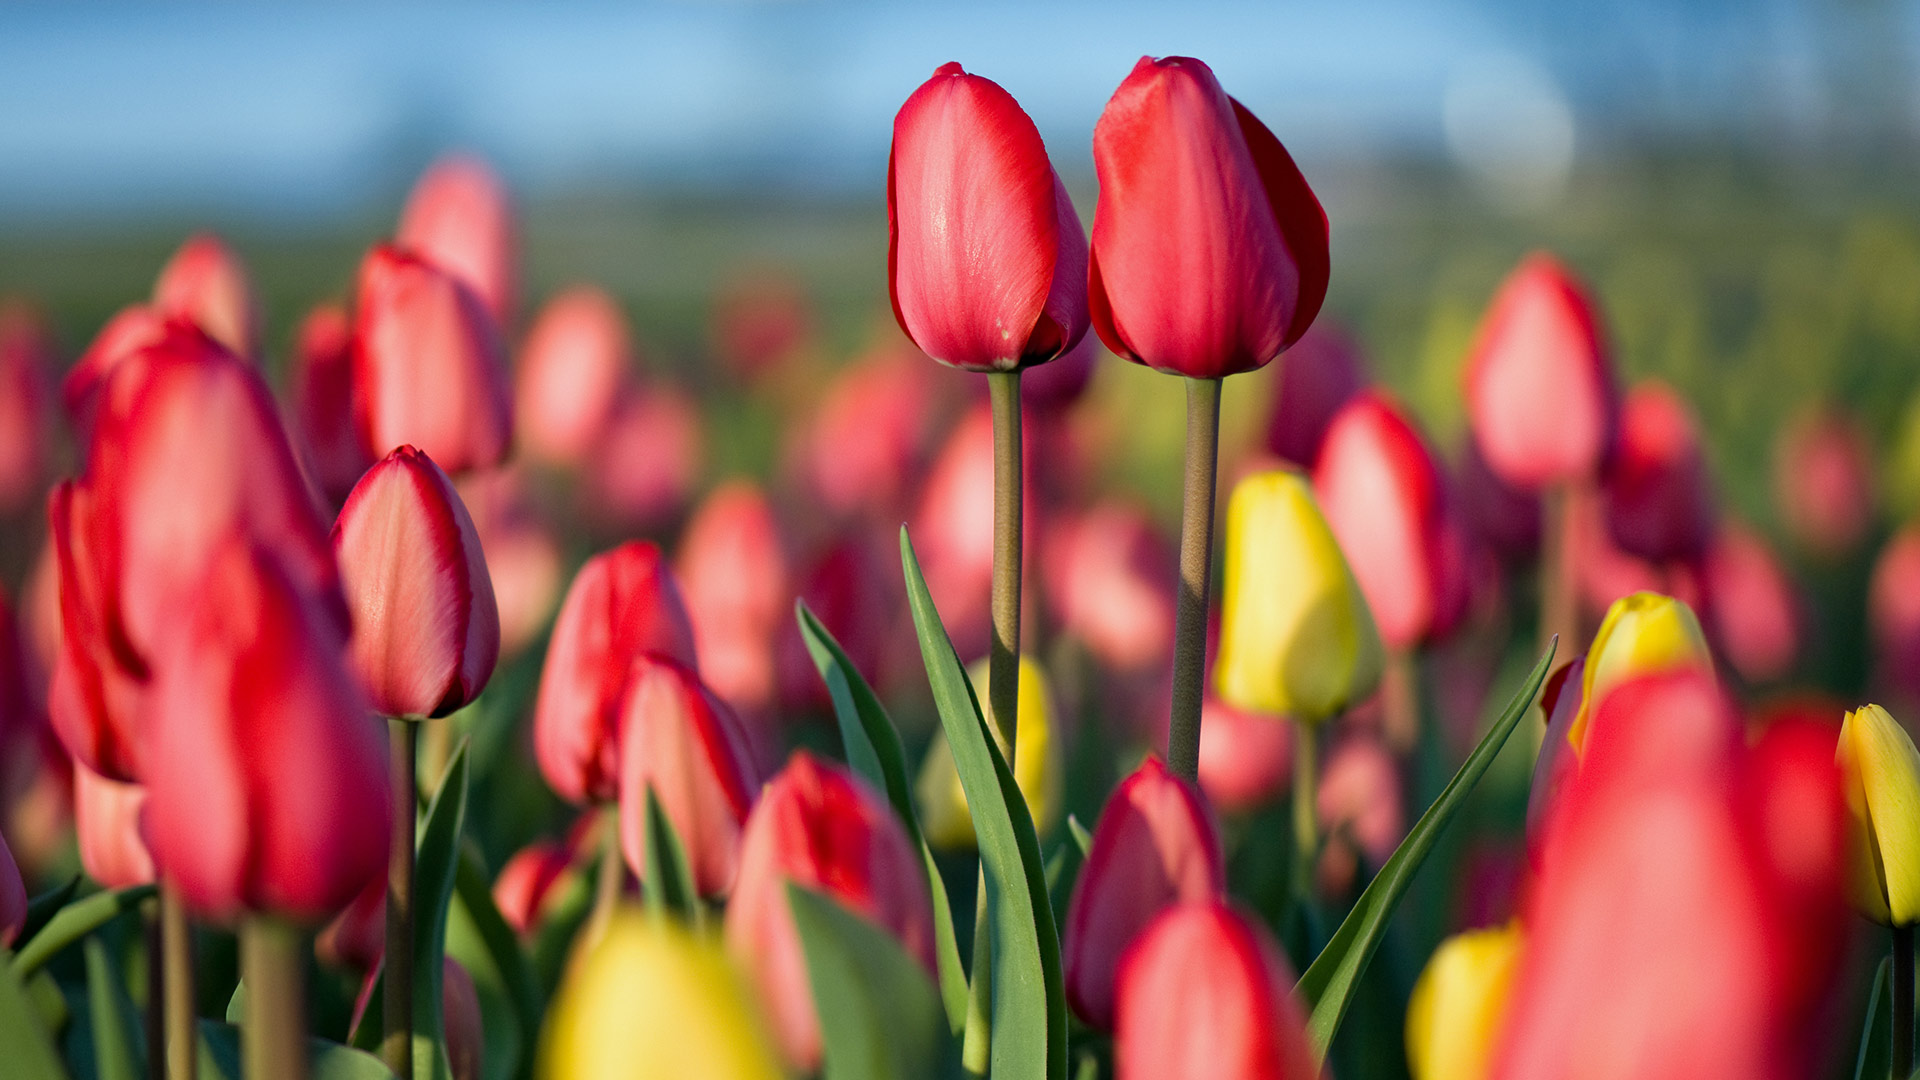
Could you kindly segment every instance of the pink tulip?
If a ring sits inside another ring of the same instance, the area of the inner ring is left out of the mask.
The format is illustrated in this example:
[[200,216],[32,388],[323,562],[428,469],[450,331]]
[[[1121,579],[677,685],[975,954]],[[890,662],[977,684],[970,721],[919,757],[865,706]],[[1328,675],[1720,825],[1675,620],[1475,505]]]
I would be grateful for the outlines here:
[[0,515],[12,515],[36,503],[44,494],[53,435],[51,382],[55,361],[54,345],[40,315],[25,302],[0,298]]
[[565,892],[568,880],[579,876],[573,871],[574,855],[565,845],[544,840],[536,840],[510,857],[495,880],[492,891],[494,901],[504,919],[523,937],[531,936],[539,926],[548,906]]
[[1527,835],[1531,843],[1544,835],[1547,818],[1578,766],[1578,758],[1569,740],[1573,723],[1582,706],[1586,656],[1576,655],[1574,659],[1558,667],[1543,685],[1539,705],[1545,726],[1531,779],[1526,818]]
[[1225,93],[1207,64],[1186,57],[1141,58],[1108,103],[1094,131],[1094,160],[1101,187],[1094,222],[1088,290],[1093,327],[1114,354],[1168,373],[1209,380],[1262,367],[1303,335],[1321,308],[1329,277],[1328,224],[1319,202],[1284,147],[1254,115]]
[[[912,536],[930,590],[955,645],[963,656],[986,653],[993,558],[992,490],[994,481],[992,416],[984,402],[968,412],[949,434],[920,489],[919,500],[912,517]],[[1022,538],[1031,553],[1039,534],[1033,486],[1032,442],[1023,446],[1027,530]]]
[[531,459],[558,467],[578,467],[599,444],[612,417],[623,382],[634,360],[625,316],[610,295],[595,286],[577,286],[556,296],[543,307],[521,350],[515,387],[515,417],[518,447]]
[[73,772],[74,821],[81,863],[87,874],[104,888],[115,889],[149,883],[155,880],[154,862],[142,831],[141,817],[148,795],[142,786],[109,780],[76,762]]
[[685,510],[705,461],[703,422],[697,403],[680,389],[661,382],[630,389],[616,407],[602,445],[589,460],[584,512],[595,519],[632,529],[656,529],[664,526]]
[[559,602],[562,579],[561,551],[551,528],[540,517],[525,488],[523,472],[510,468],[467,476],[456,488],[469,511],[481,544],[499,615],[501,656],[513,656],[525,650],[545,630]]
[[386,873],[382,872],[369,879],[360,891],[316,937],[314,945],[316,955],[324,964],[368,975],[375,974],[383,959],[385,947],[386,899],[388,880]]
[[1666,385],[1649,380],[1632,388],[1621,409],[1616,450],[1604,473],[1604,493],[1608,527],[1615,540],[1629,553],[1657,561],[1691,559],[1703,555],[1712,535],[1714,510],[1712,490],[1692,413],[1683,400]]
[[[802,478],[826,508],[836,515],[900,516],[906,500],[930,453],[940,389],[935,372],[905,348],[881,348],[838,373],[796,437],[792,453]],[[1022,376],[1027,381],[1060,365],[1054,363]]]
[[775,644],[778,634],[791,622],[794,593],[781,529],[766,494],[751,481],[737,480],[720,485],[694,512],[681,537],[675,569],[692,623],[703,680],[723,699],[739,709],[758,711],[771,705],[775,695]]
[[1055,527],[1043,552],[1042,583],[1052,615],[1103,665],[1117,672],[1158,672],[1171,658],[1174,597],[1173,559],[1167,545],[1143,510],[1126,503],[1107,501]]
[[952,366],[975,371],[1008,371],[1056,359],[1077,344],[1087,330],[1086,242],[1081,223],[1030,118],[1000,85],[948,63],[912,94],[896,116],[888,177],[890,291],[899,325],[927,355]]
[[452,155],[440,159],[420,178],[409,197],[399,225],[396,242],[462,280],[486,306],[495,321],[503,327],[512,325],[517,303],[517,241],[513,211],[502,183],[485,162],[472,156]]
[[1267,422],[1265,446],[1270,453],[1309,472],[1317,463],[1325,434],[1339,409],[1367,387],[1368,378],[1360,349],[1343,330],[1321,323],[1305,333],[1291,350],[1291,359],[1282,364],[1275,385],[1276,401]]
[[1706,618],[1714,643],[1744,679],[1757,684],[1779,679],[1792,668],[1800,647],[1801,617],[1795,586],[1769,545],[1759,534],[1739,522],[1727,522],[1719,529],[1705,560]]
[[147,305],[134,305],[120,311],[107,322],[68,372],[61,385],[62,402],[84,449],[92,428],[98,396],[114,368],[129,355],[157,343],[168,335],[169,320]]
[[373,461],[360,439],[353,416],[352,323],[343,307],[325,303],[311,311],[299,326],[289,374],[292,424],[305,451],[305,459],[312,478],[334,505],[340,504]]
[[1541,502],[1536,495],[1510,487],[1494,473],[1479,450],[1477,441],[1469,435],[1461,445],[1454,489],[1460,513],[1470,533],[1506,561],[1518,561],[1533,558],[1539,550],[1543,523]]
[[1319,819],[1326,832],[1347,837],[1375,867],[1387,861],[1406,834],[1405,809],[1398,766],[1393,755],[1374,736],[1361,734],[1345,738],[1326,756],[1315,797]]
[[0,947],[11,946],[23,927],[28,913],[28,897],[20,871],[4,837],[0,835]]
[[1920,525],[1907,525],[1893,535],[1875,560],[1869,588],[1868,611],[1879,676],[1909,698],[1920,699]]
[[[889,634],[895,613],[903,609],[904,598],[896,598],[882,551],[862,534],[845,534],[833,542],[813,560],[800,579],[799,595],[844,650],[858,671],[875,683],[882,681],[890,650]],[[790,613],[782,625],[777,653],[782,702],[787,709],[827,709],[832,707],[827,689]]]
[[1284,719],[1245,712],[1209,695],[1203,705],[1198,781],[1209,802],[1225,814],[1245,813],[1271,802],[1290,786],[1293,764],[1292,724]]
[[804,285],[788,273],[777,268],[758,265],[722,285],[714,299],[709,335],[715,351],[730,372],[747,381],[759,379],[800,350],[814,333],[814,318]]
[[1798,545],[1819,557],[1834,559],[1852,552],[1865,537],[1875,511],[1872,451],[1857,419],[1831,406],[1816,406],[1801,410],[1779,436],[1773,459],[1773,500],[1783,527]]
[[260,304],[244,261],[215,234],[204,232],[190,236],[168,261],[156,281],[151,305],[161,316],[190,321],[237,356],[257,362],[261,354],[261,323]]

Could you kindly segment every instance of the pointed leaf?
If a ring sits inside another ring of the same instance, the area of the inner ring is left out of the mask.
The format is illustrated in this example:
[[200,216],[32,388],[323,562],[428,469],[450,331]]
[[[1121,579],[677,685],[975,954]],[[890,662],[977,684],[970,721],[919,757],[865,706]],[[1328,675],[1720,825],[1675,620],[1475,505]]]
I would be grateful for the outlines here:
[[131,1001],[125,983],[100,940],[95,937],[87,940],[84,947],[95,1066],[98,1080],[138,1080],[146,1074],[140,1018]]
[[1075,815],[1069,814],[1067,820],[1069,832],[1081,858],[1085,858],[1089,852],[1091,844],[1091,837],[1089,832]]
[[12,962],[16,976],[22,983],[57,953],[88,935],[155,894],[157,888],[150,884],[97,893],[67,905],[51,918],[40,932],[22,946]]
[[7,1076],[19,1080],[67,1080],[67,1075],[54,1048],[51,1036],[45,1029],[39,1015],[30,1002],[23,985],[24,977],[16,957],[12,963],[4,963],[6,950],[0,947],[0,1048],[4,1048]]
[[699,901],[685,848],[672,822],[664,811],[653,788],[648,785],[645,819],[646,843],[644,898],[648,910],[657,914],[671,915],[689,923],[696,923],[700,917]]
[[887,932],[823,894],[789,883],[788,898],[807,965],[824,1044],[824,1080],[918,1080],[935,1074],[947,1042],[942,1008],[934,985],[923,968]]
[[449,905],[453,891],[468,797],[468,741],[463,739],[452,755],[427,811],[417,837],[414,879],[414,959],[413,1050],[415,1077],[419,1080],[443,1080],[450,1074],[445,1047],[442,987],[445,939]]
[[226,1007],[225,1014],[225,1020],[229,1023],[238,1025],[244,1021],[246,1005],[246,985],[243,979],[237,983]]
[[81,877],[76,875],[63,884],[48,890],[30,900],[26,917],[15,940],[15,948],[22,948],[61,910],[74,898],[81,883]]
[[1890,959],[1884,957],[1878,966],[1867,1002],[1867,1008],[1853,1076],[1857,1080],[1880,1080],[1891,1073],[1891,1010],[1889,969]]

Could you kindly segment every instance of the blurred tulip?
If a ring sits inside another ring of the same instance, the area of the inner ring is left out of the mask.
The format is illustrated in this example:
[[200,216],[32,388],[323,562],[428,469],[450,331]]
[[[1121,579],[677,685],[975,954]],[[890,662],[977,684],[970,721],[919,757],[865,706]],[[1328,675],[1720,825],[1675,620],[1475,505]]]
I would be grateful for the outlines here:
[[542,521],[527,497],[519,470],[510,468],[491,472],[471,475],[456,487],[471,516],[480,541],[499,615],[501,656],[513,657],[532,644],[546,627],[559,602],[562,579],[561,552],[551,529]]
[[778,634],[792,619],[793,591],[782,532],[766,494],[752,481],[734,480],[720,485],[698,506],[681,535],[675,572],[687,604],[704,681],[725,701],[742,710],[760,711],[773,704],[776,686],[774,645]]
[[28,898],[21,874],[4,837],[0,835],[0,947],[10,947],[24,926],[28,913]]
[[1773,954],[1788,1019],[1805,1029],[1798,1040],[1810,1051],[1819,1051],[1834,982],[1847,959],[1847,898],[1849,822],[1845,774],[1836,761],[1835,710],[1815,719],[1804,716],[1776,716],[1753,741],[1746,771],[1755,844],[1773,880],[1772,890],[1788,925],[1800,931],[1777,936]]
[[697,403],[683,391],[665,384],[653,384],[629,391],[615,409],[603,442],[588,464],[586,513],[591,517],[633,529],[661,528],[685,509],[704,462],[703,422]]
[[1706,611],[1713,639],[1735,670],[1750,683],[1766,683],[1790,672],[1800,647],[1801,619],[1795,587],[1769,545],[1758,533],[1738,522],[1726,522],[1719,530],[1705,560]]
[[1465,394],[1469,423],[1480,451],[1493,473],[1509,486],[1525,492],[1596,478],[1613,442],[1618,389],[1595,303],[1572,273],[1550,254],[1536,253],[1527,257],[1504,281],[1484,317],[1466,367]]
[[509,858],[494,882],[491,895],[503,918],[523,938],[532,935],[539,926],[549,904],[565,892],[567,879],[578,876],[573,867],[573,854],[565,845],[545,840],[536,840]]
[[1023,408],[1051,417],[1059,415],[1084,397],[1103,351],[1096,335],[1085,333],[1078,342],[1055,360],[1026,372],[1023,376],[1021,396]]
[[[1324,762],[1316,791],[1317,819],[1326,833],[1337,841],[1333,846],[1350,845],[1375,868],[1385,864],[1406,834],[1405,807],[1398,767],[1392,753],[1375,737],[1363,734],[1350,736],[1339,742]],[[1345,892],[1344,887],[1329,892]]]
[[630,671],[638,657],[655,652],[691,667],[696,663],[692,632],[681,595],[656,545],[634,540],[589,559],[579,570],[564,600],[548,646],[533,717],[534,750],[543,776],[556,793],[576,804],[611,801],[618,793],[620,720]]
[[373,461],[356,430],[353,415],[353,327],[345,309],[332,303],[314,307],[299,326],[289,372],[291,425],[299,437],[310,474],[332,504],[339,505]]
[[386,900],[388,885],[387,873],[381,872],[369,879],[355,896],[315,938],[314,949],[317,958],[323,963],[365,975],[371,983],[381,965],[385,948]]
[[[981,653],[988,648],[993,550],[993,427],[990,409],[982,402],[967,412],[949,433],[922,486],[911,520],[911,531],[928,587],[956,649],[963,655]],[[1038,520],[1033,492],[1032,444],[1023,443],[1023,501],[1026,522]],[[1036,565],[1031,556],[1039,530],[1030,525],[1023,534],[1023,566]]]
[[1657,561],[1699,558],[1712,538],[1714,512],[1711,486],[1691,410],[1675,392],[1662,383],[1650,381],[1637,384],[1627,395],[1620,412],[1615,452],[1604,472],[1604,492],[1607,523],[1612,536],[1627,552]]
[[261,355],[261,321],[260,304],[244,261],[216,235],[204,231],[188,238],[162,268],[155,285],[151,305],[161,316],[189,321],[236,355],[257,363]]
[[353,622],[349,660],[380,715],[416,719],[445,716],[477,698],[491,676],[500,648],[500,625],[491,582],[473,522],[447,476],[426,454],[404,444],[367,472],[349,496],[331,533]]
[[736,961],[753,979],[788,1064],[808,1074],[820,1067],[823,1045],[806,962],[788,902],[787,882],[820,891],[886,930],[933,975],[935,968],[932,908],[922,861],[888,802],[852,774],[801,749],[765,787],[748,821],[742,844],[739,877],[726,909],[725,937]]
[[108,377],[123,359],[164,339],[169,333],[171,321],[147,305],[135,305],[121,310],[107,322],[68,372],[61,385],[62,401],[83,450],[89,440],[99,396]]
[[1569,744],[1583,754],[1589,738],[1589,727],[1606,694],[1628,681],[1649,675],[1683,669],[1696,670],[1710,677],[1713,672],[1712,658],[1696,616],[1688,605],[1672,597],[1642,591],[1619,599],[1609,610],[1588,651],[1582,675],[1580,708],[1567,733]]
[[1291,725],[1279,718],[1243,711],[1209,695],[1204,704],[1198,772],[1200,785],[1211,804],[1226,814],[1244,813],[1270,802],[1289,787],[1292,774],[1293,734]]
[[792,275],[780,269],[762,266],[750,269],[724,284],[714,299],[710,336],[716,353],[732,372],[750,381],[764,375],[804,345],[814,331],[814,319],[804,285]]
[[15,514],[43,498],[54,434],[51,384],[56,360],[54,345],[39,313],[25,302],[0,297],[0,514]]
[[477,157],[455,154],[438,159],[419,179],[409,196],[398,227],[396,242],[462,280],[480,298],[499,326],[511,326],[516,312],[518,245],[513,211],[503,184],[489,166]]
[[[1044,670],[1030,656],[1021,655],[1019,669],[1016,745],[1010,756],[1014,775],[1038,835],[1045,837],[1057,823],[1062,810],[1064,779],[1064,747],[1058,743],[1053,698]],[[970,849],[977,844],[967,798],[944,733],[937,733],[928,750],[915,786],[921,824],[928,843],[938,849]],[[1010,755],[1003,730],[991,707],[989,663],[984,659],[969,667],[968,676],[1003,757]]]
[[1469,435],[1461,444],[1455,487],[1461,514],[1471,532],[1506,560],[1515,561],[1533,557],[1539,551],[1542,529],[1542,506],[1536,495],[1511,488],[1494,473],[1479,450],[1477,441]]
[[1173,557],[1144,511],[1126,502],[1103,502],[1052,529],[1042,560],[1043,585],[1050,610],[1059,621],[1105,667],[1117,672],[1161,671],[1170,660],[1174,617]]
[[1222,699],[1240,708],[1317,724],[1370,695],[1380,679],[1383,662],[1381,639],[1369,607],[1306,481],[1297,474],[1279,470],[1249,476],[1236,484],[1227,511],[1219,650],[1215,663],[1216,689]]
[[354,415],[364,448],[377,459],[403,443],[418,446],[453,474],[497,464],[507,455],[511,432],[511,411],[503,344],[494,319],[464,282],[426,259],[391,246],[379,246],[361,264],[355,316],[353,370]]
[[685,849],[696,890],[703,896],[724,896],[732,887],[740,860],[741,833],[759,787],[744,733],[731,710],[710,691],[690,669],[660,654],[644,654],[635,659],[620,714],[618,786],[621,842],[629,867],[645,880],[647,795],[650,788]]
[[1069,196],[1053,170],[1034,123],[1000,85],[948,63],[910,96],[895,118],[888,179],[889,281],[895,315],[904,331],[926,354],[943,363],[970,371],[1008,371],[1056,359],[1081,341],[1088,325],[1085,233]]
[[1313,479],[1319,504],[1365,596],[1385,646],[1404,652],[1450,632],[1465,610],[1467,589],[1464,538],[1447,502],[1443,477],[1421,437],[1394,401],[1376,390],[1358,394],[1336,413],[1326,431]]
[[1275,385],[1276,399],[1267,422],[1265,449],[1286,462],[1310,472],[1317,464],[1325,434],[1338,410],[1367,387],[1365,365],[1359,348],[1344,331],[1323,322],[1308,330],[1290,350],[1290,359],[1282,364]]
[[141,818],[148,795],[142,786],[110,780],[77,763],[73,768],[74,800],[74,821],[81,863],[89,877],[106,889],[118,889],[149,883],[155,880],[154,863],[142,830]]
[[1094,131],[1094,160],[1100,188],[1094,223],[1088,290],[1094,328],[1114,354],[1170,374],[1210,380],[1262,367],[1303,335],[1324,301],[1330,271],[1326,214],[1284,147],[1254,115],[1224,92],[1208,65],[1189,57],[1142,57],[1108,102]]
[[1858,419],[1828,405],[1801,409],[1778,437],[1773,458],[1773,499],[1782,526],[1801,548],[1823,558],[1837,558],[1852,552],[1864,538],[1874,515],[1874,484],[1872,452]]
[[[876,544],[858,532],[842,536],[816,557],[802,576],[798,594],[840,645],[856,669],[878,685],[884,680],[888,661],[893,614],[904,607],[904,600],[896,604],[890,589],[894,581]],[[783,620],[778,652],[782,703],[788,709],[831,709],[829,692],[791,617]]]
[[1849,817],[1848,886],[1855,907],[1866,917],[1886,925],[1905,926],[1920,921],[1920,820],[1914,809],[1920,806],[1920,757],[1911,738],[1881,706],[1869,705],[1847,714],[1841,728],[1836,758],[1841,770]]
[[1538,850],[1533,842],[1542,836],[1548,814],[1578,766],[1579,760],[1569,736],[1574,721],[1581,711],[1586,657],[1577,657],[1555,670],[1543,686],[1539,703],[1545,726],[1531,779],[1526,817],[1526,828],[1531,850]]
[[271,554],[231,545],[214,558],[190,608],[176,618],[165,655],[159,658],[149,734],[147,829],[156,865],[178,888],[191,910],[222,921],[249,910],[317,923],[333,915],[387,865],[391,805],[385,739],[345,668],[344,644],[334,624],[302,596]]
[[743,979],[736,973],[719,943],[666,920],[654,919],[632,910],[615,915],[602,939],[579,950],[557,992],[539,1043],[537,1075],[545,1080],[652,1080],[666,1076],[680,1080],[781,1080],[784,1074]]
[[515,391],[516,446],[531,459],[562,468],[579,466],[600,442],[613,415],[622,384],[634,362],[625,315],[612,297],[596,286],[575,286],[553,297],[540,312],[521,349]]
[[1173,906],[1147,926],[1121,960],[1116,991],[1115,1076],[1120,1080],[1307,1080],[1318,1076],[1305,1027],[1306,1013],[1292,990],[1295,978],[1272,935],[1259,922],[1220,900]]
[[816,407],[805,420],[794,445],[795,462],[810,491],[835,515],[887,515],[898,518],[928,455],[938,403],[935,371],[913,356],[913,349],[885,348],[859,360],[837,373]]
[[1407,1013],[1405,1037],[1413,1080],[1485,1080],[1491,1073],[1492,1057],[1523,947],[1524,935],[1517,922],[1502,928],[1468,931],[1442,941],[1415,983]]
[[1920,700],[1920,525],[1908,525],[1896,532],[1876,558],[1869,587],[1868,612],[1879,675],[1888,685],[1910,699]]
[[481,1080],[485,1045],[483,1016],[476,986],[468,970],[450,955],[443,958],[442,997],[445,1048],[451,1080]]
[[1225,896],[1225,862],[1215,824],[1198,791],[1188,782],[1170,773],[1157,757],[1149,756],[1135,771],[1118,784],[1101,811],[1083,867],[1075,883],[1064,926],[1062,962],[1068,1000],[1078,1014],[1097,1029],[1110,1030],[1114,1022],[1116,974],[1124,951],[1161,912],[1178,904],[1215,900]]

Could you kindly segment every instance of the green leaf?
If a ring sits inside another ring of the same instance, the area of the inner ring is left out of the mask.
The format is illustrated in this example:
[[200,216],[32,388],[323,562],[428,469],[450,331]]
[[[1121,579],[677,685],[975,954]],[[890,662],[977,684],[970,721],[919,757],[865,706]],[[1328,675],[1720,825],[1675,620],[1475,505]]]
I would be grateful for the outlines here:
[[128,994],[125,983],[100,940],[96,937],[87,939],[84,946],[95,1065],[98,1080],[138,1080],[146,1075],[141,1020]]
[[[51,1036],[45,1029],[23,986],[25,976],[16,957],[11,963],[0,962],[0,1048],[4,1048],[6,1075],[12,1080],[66,1080],[67,1074],[56,1054]],[[0,947],[0,961],[5,959],[6,950]]]
[[454,888],[468,797],[468,741],[463,739],[453,754],[427,811],[416,842],[413,997],[413,1050],[415,1077],[419,1080],[443,1080],[450,1074],[445,1048],[442,988],[445,940],[449,906]]
[[1419,867],[1533,701],[1547,674],[1556,647],[1550,644],[1522,686],[1451,781],[1372,880],[1337,931],[1299,981],[1297,989],[1312,1009],[1307,1027],[1319,1061],[1323,1059],[1363,974],[1395,911]]
[[[309,1080],[395,1080],[394,1075],[378,1057],[368,1052],[316,1037],[308,1040]],[[203,1076],[210,1065],[223,1079],[241,1080],[241,1029],[236,1025],[203,1019],[200,1023],[200,1057]]]
[[1010,770],[987,727],[971,685],[946,634],[904,528],[901,533],[902,560],[910,604],[936,706],[969,807],[984,869],[992,950],[991,1074],[998,1080],[1065,1080],[1067,1058],[1067,1025],[1057,932],[1047,896],[1044,868],[1031,816]]
[[921,850],[934,907],[936,955],[941,995],[950,1030],[957,1035],[965,1026],[968,990],[967,978],[957,943],[950,901],[942,875],[918,824],[904,750],[893,722],[869,684],[803,600],[796,600],[796,616],[803,638],[829,691],[850,766],[884,792],[908,832],[910,842]]
[[1089,854],[1091,843],[1091,836],[1086,828],[1075,815],[1069,814],[1066,819],[1070,835],[1079,852],[1079,856],[1083,859]]
[[942,1008],[935,987],[918,961],[907,954],[890,934],[823,894],[789,882],[788,899],[805,958],[822,1031],[825,1080],[918,1080],[935,1074],[947,1043]]
[[224,1016],[227,1022],[238,1025],[244,1021],[247,995],[244,978],[237,983],[226,1007]]
[[645,820],[646,844],[644,898],[647,909],[657,914],[669,914],[689,923],[697,923],[700,913],[698,896],[688,857],[677,831],[661,805],[654,789],[649,785],[646,790]]
[[15,940],[15,948],[22,948],[62,909],[73,899],[81,882],[80,876],[76,875],[63,884],[48,890],[30,900],[26,917]]
[[526,1054],[539,1034],[542,1006],[542,995],[519,937],[506,922],[495,904],[490,886],[475,852],[463,850],[456,877],[457,894],[499,976],[521,1032],[522,1053]]
[[155,894],[157,888],[150,884],[100,892],[65,906],[46,923],[45,927],[20,949],[12,963],[17,979],[23,982],[56,954]]
[[1891,1012],[1889,972],[1890,958],[1883,958],[1878,966],[1869,996],[1854,1075],[1855,1080],[1880,1080],[1891,1073]]

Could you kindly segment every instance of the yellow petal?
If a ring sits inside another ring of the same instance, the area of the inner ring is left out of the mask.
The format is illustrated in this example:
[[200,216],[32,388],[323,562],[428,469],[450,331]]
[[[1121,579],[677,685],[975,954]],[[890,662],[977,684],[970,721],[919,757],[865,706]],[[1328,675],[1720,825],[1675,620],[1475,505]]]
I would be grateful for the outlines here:
[[1569,743],[1583,754],[1588,728],[1599,700],[1616,687],[1635,678],[1696,666],[1711,675],[1714,666],[1696,615],[1688,605],[1673,597],[1641,591],[1614,601],[1589,649],[1582,685],[1582,706],[1568,732]]
[[[1062,804],[1064,763],[1053,733],[1051,692],[1043,669],[1030,656],[1021,656],[1015,753],[1013,760],[1014,775],[1040,836],[1045,837],[1057,823]],[[931,846],[945,850],[972,848],[976,842],[966,797],[943,732],[931,742],[916,785],[923,832]],[[1003,755],[1008,750],[1004,732],[991,708],[989,662],[983,659],[971,666],[968,673],[978,700]]]
[[1857,907],[1868,917],[1892,925],[1910,925],[1920,920],[1920,754],[1908,733],[1880,705],[1868,705],[1849,714],[1843,722],[1835,759],[1841,768],[1849,816],[1848,844],[1850,893]]
[[1492,1055],[1518,964],[1523,936],[1517,921],[1504,928],[1473,931],[1453,936],[1441,944],[1416,982],[1409,1005],[1406,1024],[1406,1044],[1413,1080],[1482,1080],[1489,1075]]

